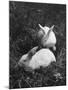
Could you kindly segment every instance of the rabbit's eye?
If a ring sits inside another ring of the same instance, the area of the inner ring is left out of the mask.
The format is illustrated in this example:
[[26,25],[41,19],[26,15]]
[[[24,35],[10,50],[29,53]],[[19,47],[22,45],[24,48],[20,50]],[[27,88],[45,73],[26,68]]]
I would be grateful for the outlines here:
[[24,62],[28,61],[26,60],[28,59],[24,60]]

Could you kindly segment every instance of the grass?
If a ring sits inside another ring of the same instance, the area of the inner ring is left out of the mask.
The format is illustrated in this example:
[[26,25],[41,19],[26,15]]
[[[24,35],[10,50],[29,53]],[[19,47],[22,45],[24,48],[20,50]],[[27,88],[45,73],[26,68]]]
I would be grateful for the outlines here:
[[[66,85],[66,7],[65,5],[47,4],[30,3],[20,2],[22,3],[18,2],[10,1],[9,4],[9,14],[10,26],[9,35],[10,51],[9,70],[9,88],[23,88],[40,87],[57,86]],[[30,72],[25,70],[24,67],[16,69],[14,68],[17,63],[23,54],[27,53],[33,47],[38,45],[37,37],[36,34],[39,29],[39,28],[38,24],[50,26],[55,25],[54,31],[57,39],[56,50],[54,53],[56,57],[56,61],[58,62],[54,63],[58,66],[56,67],[52,64],[46,68],[40,68],[40,70],[35,70],[34,73]]]

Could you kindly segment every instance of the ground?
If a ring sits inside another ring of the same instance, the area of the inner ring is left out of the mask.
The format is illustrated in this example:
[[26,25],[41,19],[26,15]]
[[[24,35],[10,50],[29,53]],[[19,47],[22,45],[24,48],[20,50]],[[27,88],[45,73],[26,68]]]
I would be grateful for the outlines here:
[[[9,22],[10,20],[9,29],[9,37],[10,51],[9,70],[9,88],[20,88],[37,87],[53,86],[57,86],[66,85],[66,5],[50,4],[33,3],[17,2],[10,1],[9,4]],[[14,67],[18,62],[22,55],[28,52],[33,47],[38,45],[37,36],[36,38],[36,33],[39,29],[38,23],[39,24],[43,25],[41,26],[46,26],[44,25],[51,27],[53,25],[55,25],[54,30],[55,36],[56,34],[57,41],[56,48],[56,52],[54,52],[54,53],[56,57],[56,61],[58,62],[54,63],[58,66],[54,66],[52,63],[49,67],[45,68],[40,68],[40,70],[35,70],[34,73],[27,71],[22,67],[22,68],[15,69]]]

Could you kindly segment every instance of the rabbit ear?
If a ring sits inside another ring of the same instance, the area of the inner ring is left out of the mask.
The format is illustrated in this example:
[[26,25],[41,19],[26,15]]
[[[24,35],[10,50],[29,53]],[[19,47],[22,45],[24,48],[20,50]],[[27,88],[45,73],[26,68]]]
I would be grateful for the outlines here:
[[49,35],[51,31],[50,29],[45,37],[45,34],[43,38],[45,38],[45,41],[47,41],[49,37]]
[[51,31],[53,30],[54,26],[55,25],[53,25],[48,32],[45,38],[45,40],[47,40]]
[[40,28],[41,30],[42,28],[43,33],[45,33],[46,34],[43,26],[39,24],[38,24]]
[[54,30],[53,29],[55,25],[52,25],[50,29],[50,30]]
[[38,24],[41,29],[43,29],[45,28],[41,26],[43,25]]
[[38,48],[38,46],[37,46],[33,48],[28,52],[28,57],[30,58],[37,52]]

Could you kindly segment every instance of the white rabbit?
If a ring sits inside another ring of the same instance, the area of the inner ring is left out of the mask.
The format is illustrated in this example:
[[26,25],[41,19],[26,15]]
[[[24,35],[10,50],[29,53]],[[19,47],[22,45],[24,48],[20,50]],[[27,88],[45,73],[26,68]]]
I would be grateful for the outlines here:
[[[27,64],[27,62],[29,62],[33,55],[36,53],[37,50],[38,50],[38,46],[35,47],[31,49],[27,54],[25,54],[21,58],[17,65],[17,63],[15,67],[17,67],[19,65],[21,66],[22,64],[24,64],[24,62],[25,62],[25,64]],[[23,62],[23,61],[25,61]]]
[[38,33],[38,35],[41,39],[41,41],[40,42],[43,47],[48,47],[46,48],[53,47],[53,50],[56,50],[55,43],[56,45],[56,37],[54,32],[53,31],[54,25],[50,28],[46,26],[42,27],[39,23],[40,30],[41,29]]
[[[21,58],[18,63],[19,67],[20,66],[26,65],[24,66],[31,68],[33,70],[40,68],[40,66],[44,67],[48,67],[46,66],[50,65],[51,62],[56,62],[56,59],[53,53],[51,53],[53,52],[48,49],[40,49],[40,50],[35,53],[35,54],[31,56],[29,52],[21,57]],[[31,49],[31,51],[32,51],[32,50]]]

